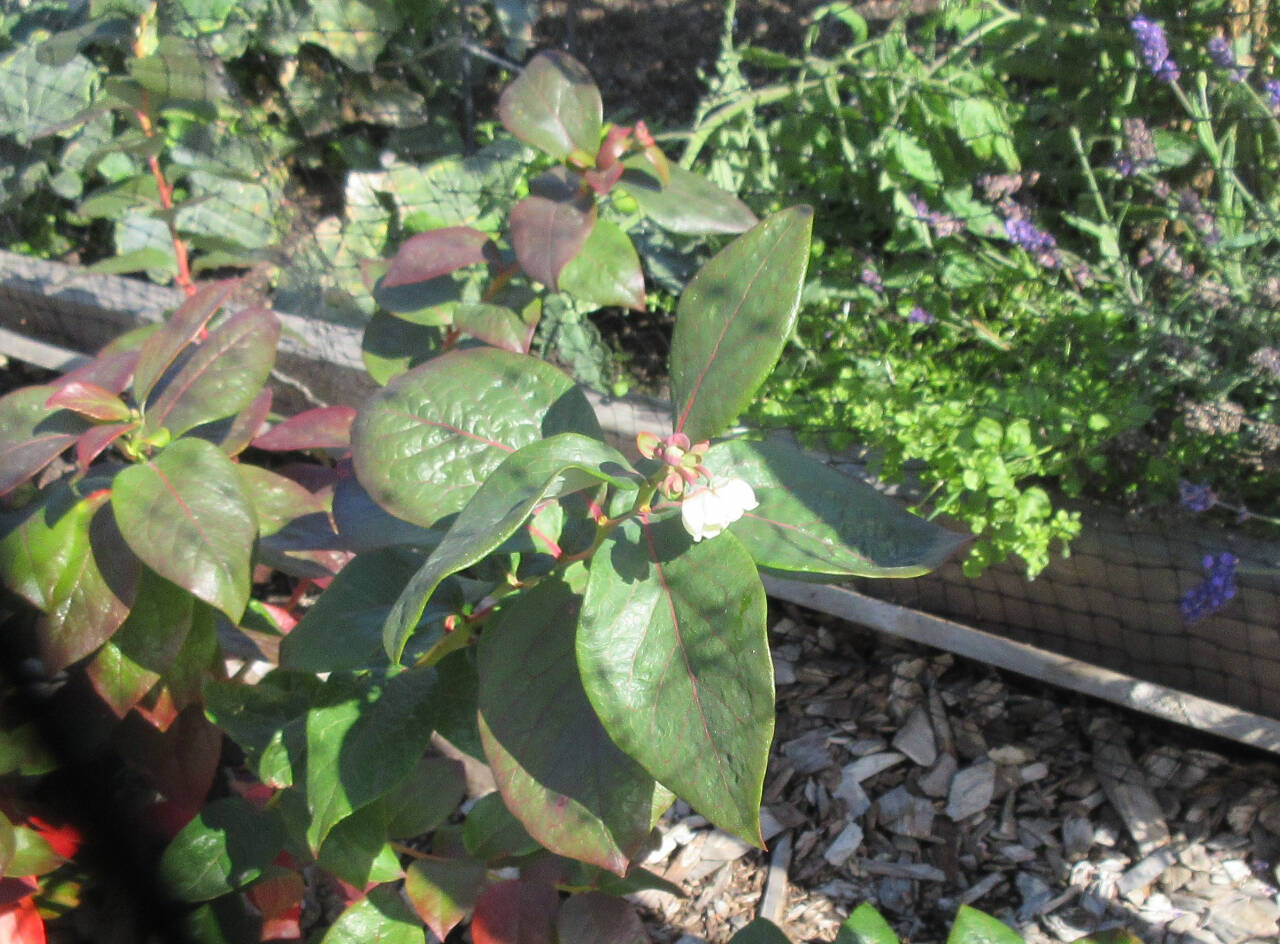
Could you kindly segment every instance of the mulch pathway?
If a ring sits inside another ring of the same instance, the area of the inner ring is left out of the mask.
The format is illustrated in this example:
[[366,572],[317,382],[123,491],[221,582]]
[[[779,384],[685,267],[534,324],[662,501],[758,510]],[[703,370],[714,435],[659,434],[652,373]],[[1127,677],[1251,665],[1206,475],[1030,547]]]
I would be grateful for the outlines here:
[[1014,926],[1031,942],[1067,942],[1111,928],[1123,928],[1148,944],[1270,944],[1280,937],[1280,760],[1064,691],[1038,686],[968,661],[793,608],[784,608],[772,631],[778,689],[778,726],[764,793],[763,819],[769,852],[760,852],[715,829],[681,803],[662,824],[662,842],[645,864],[686,890],[684,899],[652,891],[636,896],[657,944],[719,944],[758,914],[773,918],[794,941],[830,941],[846,915],[863,900],[876,904],[905,941],[943,941],[959,904],[971,904]]

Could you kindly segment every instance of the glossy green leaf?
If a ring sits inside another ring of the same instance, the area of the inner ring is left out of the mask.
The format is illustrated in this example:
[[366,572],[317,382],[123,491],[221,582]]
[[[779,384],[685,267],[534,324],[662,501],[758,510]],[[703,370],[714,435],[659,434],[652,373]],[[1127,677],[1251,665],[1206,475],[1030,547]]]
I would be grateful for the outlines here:
[[111,504],[125,542],[141,560],[158,573],[225,613],[231,621],[238,621],[245,608],[251,587],[251,555],[258,528],[250,501],[245,494],[235,465],[211,443],[188,437],[177,441],[147,462],[129,467],[116,476]]
[[424,758],[418,763],[413,772],[382,800],[388,812],[385,834],[391,838],[409,838],[430,832],[445,822],[466,797],[467,787],[464,767],[461,762],[438,756]]
[[206,901],[243,886],[257,878],[282,848],[283,836],[278,815],[272,811],[257,811],[246,801],[237,797],[229,797],[211,802],[199,815],[184,827],[165,850],[159,865],[160,876],[170,893],[183,901]]
[[376,383],[383,385],[433,356],[439,348],[441,337],[438,327],[411,323],[394,315],[379,311],[374,314],[366,326],[361,341],[361,356],[369,375]]
[[485,861],[515,857],[534,852],[540,847],[510,811],[499,793],[490,793],[480,798],[467,814],[463,830],[463,841],[468,854]]
[[61,483],[46,492],[39,504],[28,511],[18,524],[0,540],[0,577],[13,590],[46,615],[39,640],[42,658],[48,671],[55,672],[95,651],[125,622],[135,595],[139,571],[137,559],[124,547],[108,502],[107,479],[94,477],[72,485]]
[[397,598],[424,561],[424,554],[411,548],[394,546],[374,550],[357,556],[340,571],[329,586],[288,635],[281,641],[280,660],[281,667],[312,672],[343,671],[369,667],[385,661],[381,654],[383,626]]
[[504,608],[496,623],[485,628],[478,657],[480,729],[485,751],[503,798],[531,835],[550,851],[622,874],[649,838],[655,783],[647,773],[612,742],[588,701],[574,659],[574,632],[581,600],[563,581],[548,578]]
[[317,856],[317,866],[359,889],[371,884],[395,881],[403,876],[397,853],[387,840],[388,813],[382,801],[378,800],[365,806],[334,826],[325,839]]
[[444,533],[444,528],[430,529],[411,523],[393,515],[377,504],[354,476],[349,474],[340,478],[333,492],[332,515],[339,534],[340,546],[357,554],[392,545],[406,545],[419,549],[428,549],[437,546]]
[[328,516],[325,502],[297,482],[278,473],[259,466],[237,463],[235,467],[240,476],[243,491],[253,508],[258,525],[258,534],[263,537],[277,533],[291,521],[308,516]]
[[234,290],[236,281],[226,280],[202,287],[175,310],[164,324],[146,338],[139,351],[134,373],[134,398],[139,403],[146,403],[155,384],[174,362],[181,351],[199,336],[210,320]]
[[916,576],[934,569],[968,539],[910,513],[868,485],[838,471],[785,443],[735,440],[715,444],[707,454],[705,465],[714,475],[741,478],[753,487],[759,505],[730,527],[758,565],[775,570],[846,576],[891,577]]
[[64,859],[58,855],[39,831],[24,825],[11,825],[0,816],[0,832],[4,833],[3,845],[0,845],[0,876],[15,878],[40,875],[53,871],[64,863]]
[[388,39],[398,31],[401,22],[400,7],[391,0],[311,0],[305,8],[307,14],[298,21],[296,40],[311,43],[324,49],[351,69],[363,73],[371,73]]
[[195,102],[210,102],[226,97],[227,89],[221,65],[218,60],[205,54],[191,41],[175,35],[161,36],[153,55],[128,60],[127,65],[130,75],[149,92],[164,99],[180,99]]
[[136,595],[127,618],[86,667],[86,674],[97,693],[117,715],[122,717],[153,688],[181,651],[192,625],[194,597],[188,592],[156,574],[148,568],[141,568]]
[[309,708],[319,707],[334,699],[320,680],[310,673],[277,670],[269,673],[254,685],[232,682],[208,682],[204,687],[205,711],[220,729],[244,751],[262,781],[272,786],[287,787],[294,783],[294,763],[303,756],[304,748],[303,720]]
[[759,222],[755,214],[734,195],[722,189],[704,177],[674,164],[669,167],[669,180],[664,184],[651,164],[643,156],[634,156],[625,161],[626,170],[620,184],[636,201],[643,213],[661,227],[671,232],[690,235],[735,234],[746,232]]
[[685,432],[694,442],[711,438],[725,429],[750,402],[761,382],[770,374],[795,323],[809,255],[812,209],[796,207],[771,216],[716,255],[688,285],[678,304],[670,361],[671,387],[676,430]]
[[350,904],[323,936],[319,944],[425,944],[426,938],[421,924],[402,899],[398,889],[383,885],[374,889],[365,897]]
[[603,107],[599,91],[586,68],[570,56],[557,52],[542,52],[530,61],[518,78],[505,88],[499,99],[498,114],[503,126],[517,138],[544,151],[557,161],[578,150],[594,154],[599,144]]
[[566,495],[603,482],[621,487],[631,484],[636,476],[623,455],[600,441],[575,433],[564,433],[527,444],[503,460],[470,498],[440,544],[406,586],[389,615],[384,628],[384,646],[392,661],[398,661],[432,594],[444,578],[482,560],[516,532],[543,498]]
[[589,403],[564,373],[536,358],[488,348],[471,348],[452,352],[434,359],[395,379],[365,403],[352,428],[353,459],[358,479],[374,500],[397,516],[428,528],[445,516],[460,511],[478,487],[509,453],[540,438],[569,430],[598,438],[600,429]]
[[629,237],[617,224],[607,220],[598,220],[580,251],[562,269],[559,276],[559,288],[581,302],[599,306],[619,306],[638,311],[645,311],[645,285],[638,255]]
[[597,208],[588,194],[576,193],[561,199],[551,199],[545,196],[533,195],[523,198],[511,210],[509,221],[512,244],[517,260],[524,272],[553,291],[560,290],[559,280],[562,270],[582,251],[596,224]]
[[648,944],[649,938],[633,906],[626,900],[599,892],[590,892],[572,896],[563,903],[557,917],[558,944]]
[[443,941],[451,930],[470,914],[487,882],[487,871],[483,862],[470,859],[420,859],[412,862],[406,870],[404,892],[410,905],[436,937]]
[[764,591],[750,555],[730,533],[694,544],[676,516],[642,526],[629,521],[594,555],[577,633],[577,661],[587,695],[613,741],[658,780],[723,829],[760,846],[759,805],[774,718],[772,665],[766,640]]
[[958,911],[950,933],[947,939],[947,944],[1024,944],[1023,938],[1015,931],[993,917],[985,913],[963,904]]
[[212,331],[174,375],[163,384],[144,412],[144,431],[150,433],[164,427],[175,437],[195,426],[236,414],[260,393],[274,364],[281,329],[279,321],[273,313],[265,309],[243,309]]
[[855,909],[842,924],[835,939],[835,944],[900,944],[899,938],[888,923],[872,904],[865,902]]
[[789,939],[776,924],[766,918],[756,918],[740,929],[730,939],[729,944],[790,944]]
[[36,474],[73,443],[91,425],[84,419],[71,412],[49,408],[46,401],[57,391],[55,386],[37,386],[18,389],[0,399],[0,495],[6,494]]
[[75,55],[56,68],[47,65],[40,55],[41,44],[27,42],[13,48],[12,44],[16,37],[9,38],[6,22],[7,49],[0,57],[0,135],[15,137],[19,146],[24,147],[48,128],[72,121],[90,104],[99,79],[100,68],[82,55]]
[[313,853],[320,847],[333,826],[364,806],[387,794],[413,770],[429,743],[432,730],[430,694],[437,678],[432,668],[409,669],[385,681],[372,683],[364,692],[342,702],[310,711],[306,720],[306,799],[311,818],[305,837]]

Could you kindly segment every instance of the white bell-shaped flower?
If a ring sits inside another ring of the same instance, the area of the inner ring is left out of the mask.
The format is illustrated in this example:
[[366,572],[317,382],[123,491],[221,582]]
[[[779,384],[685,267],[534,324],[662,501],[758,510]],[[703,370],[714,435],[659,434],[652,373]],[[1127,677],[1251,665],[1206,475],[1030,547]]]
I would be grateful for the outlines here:
[[718,535],[747,511],[759,507],[752,486],[740,478],[726,478],[716,476],[708,484],[695,489],[685,497],[681,504],[682,523],[695,542]]

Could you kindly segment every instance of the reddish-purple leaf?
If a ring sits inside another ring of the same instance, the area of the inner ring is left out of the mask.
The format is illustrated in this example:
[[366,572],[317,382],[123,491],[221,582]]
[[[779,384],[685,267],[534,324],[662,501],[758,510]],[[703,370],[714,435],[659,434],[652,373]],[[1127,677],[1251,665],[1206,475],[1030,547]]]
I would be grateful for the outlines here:
[[223,323],[206,338],[148,406],[144,419],[144,428],[149,434],[163,427],[176,436],[195,426],[236,414],[259,394],[273,367],[281,328],[278,318],[267,309],[244,309]]
[[419,233],[405,242],[392,260],[381,283],[386,288],[427,281],[453,272],[463,267],[496,259],[496,246],[486,233],[467,226],[454,226]]
[[624,899],[595,891],[571,896],[561,908],[557,923],[559,944],[648,944],[649,938],[634,908]]
[[61,387],[78,381],[89,382],[118,395],[126,389],[133,378],[135,366],[139,355],[136,350],[100,355],[88,363],[52,381],[52,386]]
[[110,390],[88,381],[76,380],[62,385],[47,399],[46,406],[53,409],[66,409],[90,418],[106,422],[116,422],[128,420],[131,414],[129,408],[118,396]]
[[192,705],[183,710],[163,733],[132,714],[116,731],[112,742],[132,765],[144,772],[154,787],[167,799],[194,813],[202,807],[215,778],[222,742],[222,731],[206,719],[201,706]]
[[477,901],[471,927],[474,944],[550,944],[554,939],[554,922],[559,902],[555,887],[518,880],[510,880],[488,886]]
[[253,447],[271,451],[286,451],[312,449],[341,449],[350,447],[350,430],[357,412],[354,408],[343,406],[330,406],[305,411],[281,422],[253,440]]
[[615,163],[606,170],[589,169],[584,174],[584,178],[595,193],[604,195],[610,191],[622,177],[625,167],[620,163]]
[[160,329],[150,336],[140,349],[134,373],[134,395],[137,403],[144,404],[155,384],[175,360],[183,348],[200,336],[209,321],[236,287],[236,280],[227,280],[205,286],[183,303]]
[[559,273],[581,250],[596,223],[596,207],[590,199],[576,194],[572,200],[554,200],[539,196],[529,196],[518,202],[510,213],[511,239],[519,265],[529,276],[553,290],[558,290]]
[[499,100],[498,113],[503,126],[519,139],[544,151],[557,161],[578,150],[593,154],[599,142],[603,108],[599,91],[585,67],[570,56],[557,52],[543,52],[530,61],[521,75],[504,90]]
[[616,165],[631,143],[632,133],[632,127],[613,125],[609,130],[596,155],[595,165],[598,170],[607,170]]
[[0,399],[0,495],[4,495],[36,474],[73,443],[89,424],[84,419],[67,411],[49,409],[46,404],[54,389],[50,386],[37,386],[16,390]]
[[93,426],[78,437],[75,443],[76,462],[81,469],[85,469],[115,440],[137,428],[139,424],[135,422],[127,422]]

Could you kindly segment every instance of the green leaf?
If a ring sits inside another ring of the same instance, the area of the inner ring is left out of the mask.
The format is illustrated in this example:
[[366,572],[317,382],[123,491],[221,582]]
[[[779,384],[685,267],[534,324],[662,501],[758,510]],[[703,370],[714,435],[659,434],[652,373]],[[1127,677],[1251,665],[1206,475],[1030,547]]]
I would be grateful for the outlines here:
[[192,41],[177,36],[169,35],[160,37],[154,53],[146,57],[130,59],[126,64],[133,79],[149,92],[163,99],[179,99],[194,102],[212,102],[226,97],[227,91],[221,65],[216,59],[203,53]]
[[623,488],[631,484],[636,476],[622,454],[599,441],[574,433],[564,433],[528,444],[504,459],[470,498],[440,544],[405,587],[384,625],[384,646],[393,663],[398,661],[430,598],[444,578],[482,560],[516,532],[543,498],[566,495],[603,482]]
[[480,729],[487,756],[503,798],[534,839],[554,853],[596,865],[622,875],[648,839],[655,788],[653,779],[611,741],[587,698],[574,659],[574,629],[582,599],[562,581],[548,578],[504,608],[495,624],[485,628],[478,654]]
[[246,801],[236,796],[213,801],[180,831],[163,853],[159,866],[160,877],[172,894],[184,901],[206,901],[242,887],[257,878],[282,848],[283,833],[278,815],[273,811],[258,812]]
[[473,909],[487,881],[487,870],[483,862],[469,859],[419,859],[413,861],[405,872],[404,895],[414,910],[436,937],[442,941]]
[[47,407],[48,399],[58,390],[54,385],[21,388],[0,398],[0,468],[0,495],[6,494],[33,476],[72,444],[91,424],[71,412]]
[[572,896],[563,903],[557,918],[558,944],[649,944],[650,939],[632,905],[623,899],[599,892],[590,892]]
[[500,794],[495,792],[480,798],[467,814],[463,830],[463,839],[466,850],[470,855],[485,861],[516,857],[534,852],[540,847],[509,810]]
[[417,324],[381,311],[374,314],[366,326],[361,340],[361,357],[371,378],[380,385],[385,385],[396,377],[421,364],[434,355],[440,344],[440,333],[437,327]]
[[570,56],[557,52],[542,52],[530,61],[520,76],[505,89],[499,99],[498,114],[503,126],[517,138],[544,151],[557,161],[578,150],[594,155],[600,142],[603,107],[599,91],[585,67]]
[[430,695],[437,679],[433,669],[426,667],[405,671],[383,682],[372,683],[364,692],[339,703],[309,711],[306,720],[306,799],[311,818],[305,835],[312,852],[316,852],[335,825],[359,809],[388,793],[415,768],[431,738]]
[[421,924],[402,899],[398,889],[384,885],[374,889],[366,896],[349,905],[324,935],[319,944],[425,944],[426,940]]
[[899,939],[885,919],[881,915],[871,903],[863,903],[853,911],[841,926],[835,940],[835,944],[900,944]]
[[388,812],[386,835],[391,838],[409,838],[431,832],[446,821],[466,797],[467,787],[464,767],[460,762],[442,757],[427,757],[420,761],[412,773],[382,800]]
[[251,556],[258,529],[251,504],[245,494],[235,465],[211,443],[198,439],[179,439],[149,461],[126,468],[116,477],[110,502],[121,532],[130,549],[149,567],[224,613],[235,623],[244,611],[251,588]]
[[713,257],[688,285],[678,305],[670,361],[671,387],[676,430],[685,432],[694,443],[717,435],[749,404],[757,389],[773,368],[794,325],[808,261],[813,212],[810,207],[796,207],[771,216]]
[[86,673],[96,692],[118,716],[122,717],[153,688],[181,651],[192,625],[194,597],[188,592],[156,574],[148,568],[141,568],[136,595],[126,620],[105,644],[86,668]]
[[736,440],[715,444],[706,456],[705,465],[714,475],[741,478],[753,487],[759,505],[730,527],[758,565],[776,570],[845,576],[896,577],[918,576],[935,568],[968,539],[910,513],[868,485],[838,471],[783,443]]
[[959,910],[947,940],[947,944],[1024,944],[1023,938],[1011,928],[989,915],[963,904]]
[[629,236],[616,224],[607,220],[598,220],[579,253],[568,262],[560,272],[559,288],[579,301],[598,306],[622,306],[638,311],[645,311],[645,286],[639,258]]
[[322,47],[348,67],[358,72],[367,73],[373,71],[376,61],[387,41],[399,28],[401,19],[397,5],[389,0],[310,0],[306,7],[308,14],[299,24],[295,39]]
[[26,146],[49,129],[75,119],[90,104],[99,74],[98,68],[82,55],[75,55],[59,66],[51,67],[40,60],[38,43],[20,46],[0,56],[0,136],[12,135],[20,146]]
[[375,501],[399,517],[428,528],[447,515],[460,511],[483,480],[511,453],[537,439],[570,430],[599,438],[599,427],[590,404],[564,373],[536,358],[488,348],[458,350],[432,360],[395,379],[368,401],[352,426],[353,458],[357,477]]
[[184,301],[159,328],[149,335],[142,343],[134,371],[133,391],[135,400],[141,404],[146,402],[155,384],[174,362],[181,351],[201,334],[210,320],[230,295],[237,283],[233,280],[226,280],[205,286]]
[[163,383],[145,411],[143,432],[152,433],[163,427],[175,437],[195,426],[236,414],[260,393],[273,367],[281,329],[278,319],[271,311],[250,308],[240,311],[211,332],[173,376]]
[[943,181],[942,175],[930,151],[919,142],[917,138],[908,132],[895,128],[888,128],[885,133],[885,141],[896,169],[903,175],[934,186],[941,185]]
[[621,184],[635,200],[644,214],[664,229],[674,233],[693,235],[738,234],[749,230],[759,222],[754,213],[734,195],[722,189],[701,175],[674,164],[669,167],[669,180],[665,183],[658,177],[653,167],[641,156],[633,156],[624,162],[626,168]]
[[559,280],[562,270],[581,252],[596,224],[596,205],[590,196],[579,192],[567,194],[563,199],[551,199],[545,196],[533,195],[523,198],[512,208],[509,219],[511,241],[517,260],[524,272],[553,291],[560,290]]
[[729,944],[790,944],[789,940],[779,927],[767,918],[756,918],[743,927],[730,938]]
[[252,686],[237,682],[207,682],[204,687],[205,711],[215,724],[245,752],[261,780],[274,787],[289,787],[295,782],[293,763],[303,755],[302,720],[309,708],[321,706],[329,698],[321,681],[312,674],[274,670]]
[[47,491],[38,504],[26,510],[20,523],[0,540],[0,572],[6,584],[47,616],[39,640],[42,658],[48,672],[57,672],[100,647],[125,621],[135,596],[139,571],[137,559],[124,548],[108,503],[107,479],[95,477],[70,485],[62,482]]
[[151,247],[145,247],[107,257],[86,267],[84,271],[108,275],[117,275],[168,269],[173,261],[172,251]]
[[1016,172],[1020,170],[1020,163],[1012,141],[1012,133],[1008,123],[995,103],[990,98],[974,97],[970,98],[954,98],[950,106],[957,134],[979,160],[989,161],[994,157],[999,159],[1007,171]]
[[[382,629],[395,601],[424,561],[423,553],[407,547],[391,546],[359,554],[339,572],[330,585],[281,643],[280,663],[283,668],[312,672],[345,671],[371,667],[382,662]],[[427,613],[427,617],[439,619],[442,614]]]
[[453,309],[453,325],[456,330],[462,331],[492,346],[524,355],[530,350],[541,309],[541,299],[533,300],[520,315],[504,305],[477,303],[461,303]]
[[370,884],[394,881],[404,876],[397,854],[388,841],[388,814],[384,803],[380,800],[364,807],[333,827],[324,841],[317,856],[316,864],[329,873],[358,888],[363,888]]
[[593,558],[577,634],[577,661],[587,695],[613,741],[658,780],[723,829],[760,846],[759,804],[774,720],[772,668],[765,631],[765,594],[751,557],[731,533],[694,544],[675,516],[643,525],[627,521]]

